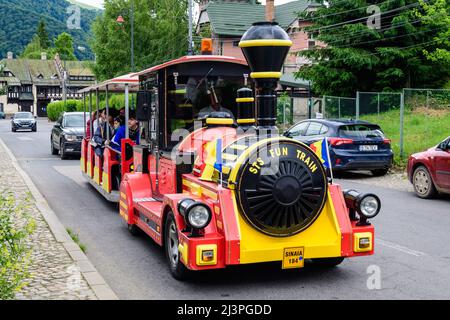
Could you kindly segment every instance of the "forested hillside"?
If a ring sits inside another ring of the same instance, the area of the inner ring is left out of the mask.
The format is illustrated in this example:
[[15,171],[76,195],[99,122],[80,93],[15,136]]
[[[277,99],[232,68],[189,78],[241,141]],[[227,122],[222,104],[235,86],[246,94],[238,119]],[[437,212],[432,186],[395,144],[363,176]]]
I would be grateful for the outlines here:
[[[1,0],[0,11],[0,58],[5,58],[8,51],[12,51],[16,57],[22,52],[25,46],[29,43],[36,31],[36,29],[41,18],[45,20],[48,32],[52,41],[59,33],[66,32],[71,34],[74,40],[75,54],[79,60],[84,60],[93,59],[92,51],[89,47],[88,41],[90,36],[90,25],[95,18],[99,11],[81,8],[81,30],[71,29],[67,29],[67,21],[70,16],[67,12],[67,8],[73,4],[65,0]],[[87,50],[78,50],[78,47],[83,47]]]

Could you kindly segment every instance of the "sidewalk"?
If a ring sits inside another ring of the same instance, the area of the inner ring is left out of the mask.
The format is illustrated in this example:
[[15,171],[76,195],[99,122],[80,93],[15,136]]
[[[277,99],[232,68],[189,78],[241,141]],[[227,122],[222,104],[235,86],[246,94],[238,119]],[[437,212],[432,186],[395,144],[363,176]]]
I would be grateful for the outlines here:
[[29,243],[32,249],[32,263],[30,268],[31,278],[27,280],[28,284],[21,292],[16,295],[16,299],[21,300],[117,300],[117,297],[77,245],[73,241],[67,233],[65,229],[26,173],[20,168],[14,157],[0,138],[0,190],[7,190],[13,192],[17,199],[22,199],[31,194],[31,203],[30,214],[36,223],[36,230],[29,239]]

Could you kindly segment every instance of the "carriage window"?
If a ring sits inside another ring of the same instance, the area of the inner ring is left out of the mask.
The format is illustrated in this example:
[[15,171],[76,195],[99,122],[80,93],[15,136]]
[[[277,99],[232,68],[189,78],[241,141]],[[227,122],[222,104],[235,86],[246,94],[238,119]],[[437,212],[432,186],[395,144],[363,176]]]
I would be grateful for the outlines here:
[[194,121],[204,119],[212,112],[217,111],[226,112],[233,118],[237,117],[236,94],[237,90],[244,85],[244,77],[223,77],[217,76],[205,78],[198,76],[169,76],[168,81],[167,104],[167,128],[169,147],[170,149],[180,141],[170,141],[173,133],[178,129],[183,129],[192,130],[194,126]]

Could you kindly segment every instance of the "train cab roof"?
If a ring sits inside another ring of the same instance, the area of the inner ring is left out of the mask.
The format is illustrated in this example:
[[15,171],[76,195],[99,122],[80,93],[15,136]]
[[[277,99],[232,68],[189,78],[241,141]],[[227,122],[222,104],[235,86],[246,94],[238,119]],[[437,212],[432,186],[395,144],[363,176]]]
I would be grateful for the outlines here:
[[128,85],[129,92],[137,92],[139,89],[139,76],[135,73],[131,73],[124,75],[107,80],[89,87],[83,89],[78,92],[79,94],[87,93],[98,90],[101,91],[106,91],[107,88],[109,92],[115,93],[113,92],[122,93],[125,91],[125,87]]
[[148,74],[154,73],[161,70],[174,66],[190,63],[197,62],[218,62],[231,63],[240,65],[247,66],[247,61],[243,60],[232,57],[215,55],[196,55],[192,56],[184,56],[174,60],[169,61],[164,63],[147,69],[140,72],[136,73],[137,76],[142,76]]

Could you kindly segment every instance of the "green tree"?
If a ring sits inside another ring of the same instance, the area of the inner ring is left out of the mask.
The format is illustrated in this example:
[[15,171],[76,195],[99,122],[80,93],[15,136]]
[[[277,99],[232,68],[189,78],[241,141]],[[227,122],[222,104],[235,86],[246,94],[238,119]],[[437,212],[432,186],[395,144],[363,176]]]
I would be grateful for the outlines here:
[[[310,66],[304,67],[297,73],[299,77],[312,80],[313,90],[320,94],[346,96],[354,96],[355,91],[372,91],[395,90],[405,87],[426,87],[441,86],[449,76],[449,69],[444,67],[441,61],[427,59],[425,49],[433,52],[442,47],[442,43],[432,37],[445,25],[433,26],[418,18],[418,12],[424,15],[425,11],[416,0],[350,0],[346,1],[334,0],[329,0],[327,6],[323,6],[310,16],[303,14],[300,18],[313,21],[313,25],[305,29],[317,40],[328,45],[324,47],[319,45],[311,50],[300,51],[300,55],[309,59],[313,62]],[[368,21],[372,20],[367,12],[370,5],[377,5],[381,10],[378,28],[368,28]]]
[[48,50],[44,50],[41,44],[39,36],[36,34],[32,39],[30,43],[26,46],[20,57],[24,59],[39,59],[41,58],[41,54],[43,51],[47,51]]
[[49,35],[46,29],[46,25],[44,20],[42,19],[41,19],[38,26],[37,31],[36,33],[40,40],[41,47],[44,49],[48,49],[51,45],[50,38],[49,40]]
[[430,60],[443,62],[445,64],[450,65],[450,3],[446,0],[436,0],[431,3],[421,0],[420,2],[422,7],[425,12],[424,14],[417,10],[417,16],[422,19],[425,24],[433,28],[436,32],[433,39],[440,43],[440,46],[432,49],[433,50],[424,49],[424,53]]
[[[173,0],[158,1],[158,0],[106,0],[105,2],[103,14],[98,17],[93,24],[93,38],[91,46],[96,56],[96,64],[94,71],[100,80],[131,72],[131,32],[130,15],[131,1],[134,5],[134,26],[135,44],[134,48],[136,71],[187,54],[187,31],[188,27],[187,20],[187,1]],[[118,16],[122,15],[125,22],[121,25],[116,22]]]
[[59,35],[54,41],[55,45],[55,49],[54,47],[55,52],[59,54],[62,60],[77,60],[74,53],[73,40],[72,36],[69,34],[64,32]]

